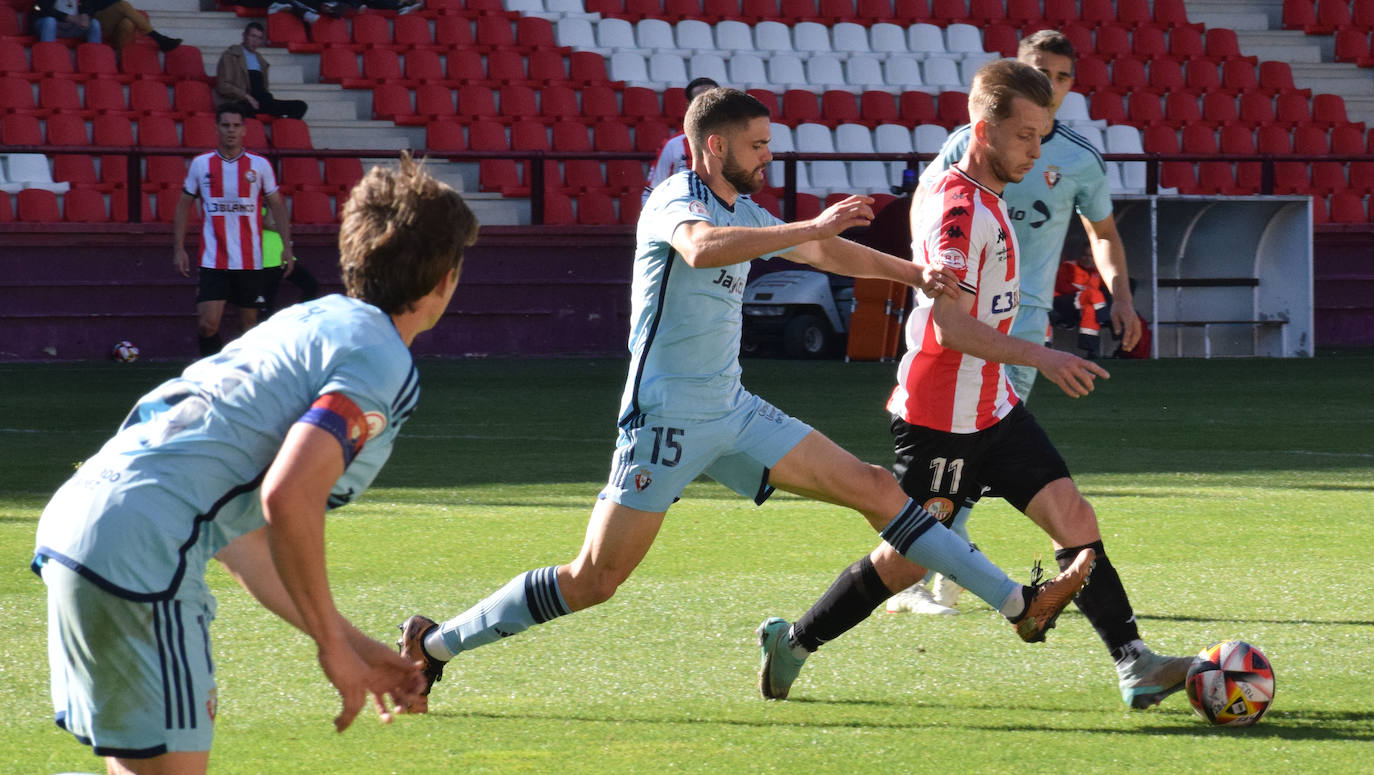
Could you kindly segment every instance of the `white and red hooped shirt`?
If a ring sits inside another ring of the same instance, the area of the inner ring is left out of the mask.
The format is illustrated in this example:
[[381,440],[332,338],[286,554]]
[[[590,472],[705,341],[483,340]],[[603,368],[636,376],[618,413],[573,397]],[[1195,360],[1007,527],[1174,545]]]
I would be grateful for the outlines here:
[[200,199],[204,214],[202,234],[201,268],[234,270],[262,268],[261,211],[264,196],[277,192],[277,184],[270,163],[263,157],[243,151],[236,159],[226,159],[215,150],[195,157],[190,165],[183,189],[187,194]]
[[[918,208],[913,223],[913,255],[928,264],[941,264],[955,273],[962,291],[975,295],[971,315],[1004,334],[1008,332],[1019,306],[1018,247],[1003,200],[997,194],[977,183],[958,168],[950,168],[913,207]],[[1007,415],[1019,401],[1000,364],[941,346],[937,341],[932,316],[934,300],[918,293],[916,307],[906,324],[907,352],[900,363],[897,384],[886,407],[909,423],[951,433],[970,433],[989,427]]]

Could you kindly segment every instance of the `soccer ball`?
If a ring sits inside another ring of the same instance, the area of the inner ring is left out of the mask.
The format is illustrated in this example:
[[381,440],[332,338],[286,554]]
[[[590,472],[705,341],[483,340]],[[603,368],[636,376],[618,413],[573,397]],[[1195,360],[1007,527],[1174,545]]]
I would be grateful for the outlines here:
[[113,347],[111,353],[111,357],[118,362],[130,363],[138,359],[140,353],[139,348],[130,342],[126,340],[116,343]]
[[1274,674],[1270,662],[1258,648],[1242,641],[1232,640],[1214,644],[1200,652],[1189,668],[1185,683],[1187,695],[1195,711],[1212,724],[1222,726],[1248,726],[1257,722],[1272,704],[1275,686]]

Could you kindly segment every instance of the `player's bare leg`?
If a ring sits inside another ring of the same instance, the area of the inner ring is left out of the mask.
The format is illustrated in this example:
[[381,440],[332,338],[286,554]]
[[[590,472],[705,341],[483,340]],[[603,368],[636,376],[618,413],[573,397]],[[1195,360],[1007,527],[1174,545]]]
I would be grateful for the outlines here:
[[196,307],[197,315],[197,334],[201,357],[217,353],[222,345],[222,338],[218,335],[226,302],[222,300],[198,302]]
[[559,587],[571,611],[577,611],[609,600],[616,590],[629,576],[647,554],[663,522],[664,514],[637,510],[603,499],[598,501],[591,514],[582,548],[576,559],[558,569]]

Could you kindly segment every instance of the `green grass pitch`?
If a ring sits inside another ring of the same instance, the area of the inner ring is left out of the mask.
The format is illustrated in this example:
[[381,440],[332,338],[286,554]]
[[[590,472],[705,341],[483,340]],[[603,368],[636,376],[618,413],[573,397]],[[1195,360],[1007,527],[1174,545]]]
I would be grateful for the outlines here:
[[[1059,446],[1100,516],[1106,545],[1127,584],[1147,641],[1164,652],[1190,654],[1219,639],[1242,638],[1262,648],[1276,666],[1277,700],[1259,726],[1214,730],[1195,717],[1181,693],[1149,711],[1129,711],[1118,697],[1111,662],[1084,619],[1071,607],[1045,644],[1023,645],[991,609],[966,595],[957,618],[878,614],[813,657],[786,702],[763,702],[756,695],[754,627],[768,614],[794,618],[876,538],[856,514],[780,494],[760,509],[711,482],[697,482],[673,510],[645,563],[610,602],[456,659],[431,697],[432,714],[384,724],[364,715],[343,735],[331,731],[337,704],[305,638],[258,607],[217,567],[211,577],[221,602],[213,633],[221,700],[211,767],[217,773],[1096,772],[1369,772],[1374,730],[1374,421],[1374,355],[1366,351],[1305,360],[1105,362],[1114,375],[1089,398],[1071,401],[1042,378],[1031,406]],[[330,577],[341,609],[365,630],[388,642],[407,614],[451,617],[522,570],[571,560],[610,461],[623,360],[424,362],[422,402],[374,490],[329,520]],[[43,586],[27,569],[35,522],[50,492],[111,433],[137,396],[174,371],[168,364],[0,365],[0,691],[6,701],[0,731],[0,773],[103,772],[101,762],[53,725],[47,687]],[[871,462],[890,462],[884,403],[893,365],[746,361],[745,384]],[[980,506],[970,532],[993,560],[1024,580],[1035,553],[1050,556],[1048,540],[1001,501]]]

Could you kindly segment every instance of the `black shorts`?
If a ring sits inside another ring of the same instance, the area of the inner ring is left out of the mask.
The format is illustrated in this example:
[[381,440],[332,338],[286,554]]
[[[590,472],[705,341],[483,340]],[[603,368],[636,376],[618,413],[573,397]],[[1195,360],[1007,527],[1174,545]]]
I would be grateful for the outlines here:
[[241,308],[249,308],[265,311],[267,306],[267,296],[266,291],[271,279],[269,270],[226,270],[201,267],[198,274],[198,289],[196,302],[227,301]]
[[984,487],[989,487],[1023,513],[1036,494],[1051,482],[1070,475],[1066,464],[1046,434],[1023,404],[1018,404],[1004,419],[989,428],[969,434],[955,434],[909,424],[896,415],[892,422],[895,457],[893,469],[904,492],[923,505],[926,510],[948,525],[960,506],[979,495]]

